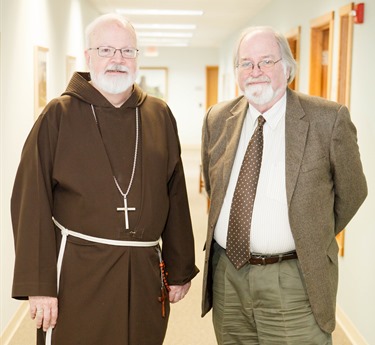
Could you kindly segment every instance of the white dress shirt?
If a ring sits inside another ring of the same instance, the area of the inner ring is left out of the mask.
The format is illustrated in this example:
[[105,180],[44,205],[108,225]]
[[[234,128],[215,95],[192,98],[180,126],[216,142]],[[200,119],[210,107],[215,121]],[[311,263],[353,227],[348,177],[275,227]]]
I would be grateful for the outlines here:
[[[264,142],[262,162],[253,211],[250,235],[250,253],[269,254],[277,254],[295,250],[295,245],[289,224],[285,180],[285,127],[286,93],[272,108],[262,115],[266,120],[263,130]],[[214,238],[221,247],[226,248],[226,243],[230,211],[233,196],[242,163],[248,144],[257,125],[257,119],[260,114],[255,108],[250,105],[243,124],[241,135],[229,182],[223,204],[215,229]]]

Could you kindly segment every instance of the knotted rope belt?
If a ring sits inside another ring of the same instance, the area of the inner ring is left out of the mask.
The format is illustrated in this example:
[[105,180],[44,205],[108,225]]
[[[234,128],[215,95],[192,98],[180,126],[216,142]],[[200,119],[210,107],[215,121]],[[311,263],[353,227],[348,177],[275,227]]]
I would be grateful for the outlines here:
[[[53,223],[61,230],[62,239],[59,252],[57,263],[57,294],[59,291],[60,277],[63,258],[66,246],[67,238],[69,236],[71,236],[82,239],[92,242],[110,245],[114,246],[137,247],[151,247],[159,245],[159,240],[146,242],[140,241],[131,241],[113,240],[91,236],[74,231],[68,229],[63,226],[52,216]],[[162,292],[163,294],[164,288],[168,288],[164,274],[164,263],[162,262],[161,253],[159,247],[157,247],[158,252],[160,261],[161,273]],[[46,337],[46,345],[51,345],[52,333],[52,326],[47,330]]]

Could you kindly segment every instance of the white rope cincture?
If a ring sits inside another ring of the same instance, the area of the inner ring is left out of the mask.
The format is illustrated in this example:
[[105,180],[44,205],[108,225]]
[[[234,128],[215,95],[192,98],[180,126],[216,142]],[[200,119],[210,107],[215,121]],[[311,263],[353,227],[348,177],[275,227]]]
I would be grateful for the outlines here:
[[[133,241],[113,240],[91,236],[74,231],[68,229],[63,226],[52,216],[53,223],[61,230],[62,239],[58,256],[57,265],[57,295],[59,291],[61,271],[62,263],[68,236],[72,236],[92,242],[116,246],[141,247],[149,247],[158,246],[160,239],[153,241]],[[52,333],[52,327],[49,327],[46,333],[46,345],[51,345]]]

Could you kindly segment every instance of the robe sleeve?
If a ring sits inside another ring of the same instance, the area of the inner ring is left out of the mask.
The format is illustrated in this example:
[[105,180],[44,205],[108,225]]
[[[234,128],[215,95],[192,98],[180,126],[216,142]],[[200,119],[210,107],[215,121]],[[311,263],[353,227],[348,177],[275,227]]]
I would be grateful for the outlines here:
[[175,159],[172,159],[174,166],[173,172],[168,182],[169,202],[169,211],[167,221],[162,236],[162,246],[163,256],[168,274],[168,281],[170,285],[182,285],[190,281],[197,275],[199,271],[195,264],[195,255],[194,240],[186,187],[185,178],[182,161],[180,155],[180,146],[177,131],[176,123],[172,114],[170,112],[170,118],[173,128],[170,143],[172,145],[171,152],[175,152]]
[[15,250],[15,264],[12,293],[12,297],[18,299],[25,299],[29,296],[50,296],[55,297],[57,293],[56,282],[56,264],[57,248],[55,230],[51,219],[53,206],[53,182],[52,175],[53,169],[54,149],[57,139],[57,127],[48,120],[46,114],[42,114],[36,122],[25,143],[15,180],[11,200],[11,213],[14,236]]

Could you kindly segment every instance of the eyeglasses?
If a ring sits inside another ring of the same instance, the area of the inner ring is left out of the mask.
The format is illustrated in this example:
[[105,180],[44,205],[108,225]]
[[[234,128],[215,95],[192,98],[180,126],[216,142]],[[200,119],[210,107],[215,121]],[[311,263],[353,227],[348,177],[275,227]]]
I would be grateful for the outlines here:
[[109,58],[114,56],[117,51],[120,51],[122,57],[124,58],[133,59],[137,57],[138,53],[139,50],[135,48],[123,48],[117,49],[113,47],[101,46],[103,47],[93,48],[88,48],[88,50],[96,50],[98,51],[98,55],[101,57]]
[[282,60],[282,58],[280,58],[280,59],[276,61],[267,59],[261,61],[256,64],[253,63],[249,61],[245,61],[240,63],[236,65],[236,68],[238,68],[242,70],[249,70],[249,69],[253,70],[256,65],[261,71],[271,70],[270,69],[274,67],[275,64]]

